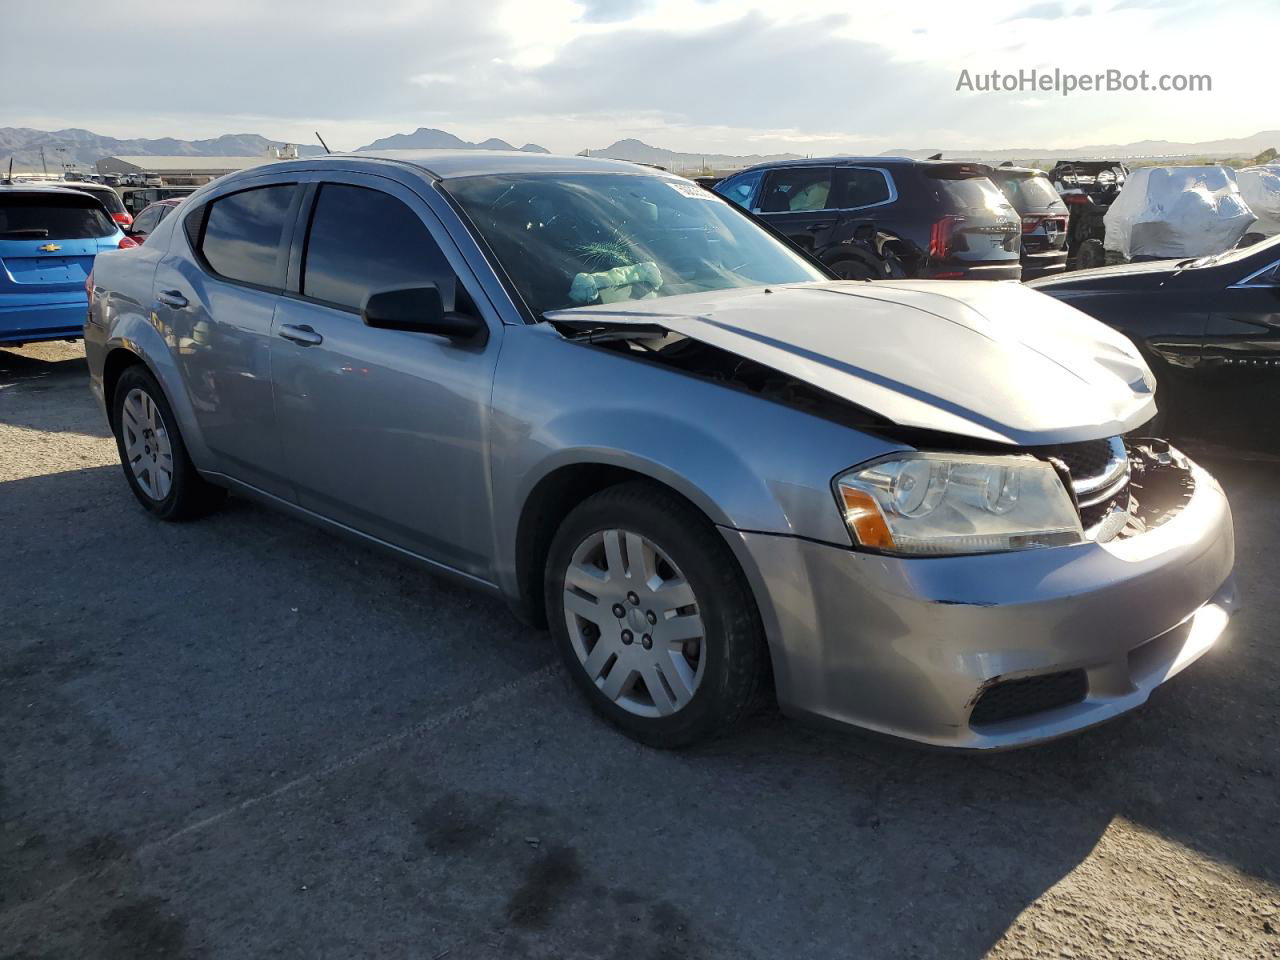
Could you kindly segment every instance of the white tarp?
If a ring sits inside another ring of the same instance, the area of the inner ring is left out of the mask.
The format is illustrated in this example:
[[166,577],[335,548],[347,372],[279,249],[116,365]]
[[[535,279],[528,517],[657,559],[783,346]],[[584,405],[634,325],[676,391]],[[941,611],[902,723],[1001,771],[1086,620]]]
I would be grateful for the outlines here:
[[1220,253],[1234,246],[1256,219],[1243,199],[1232,168],[1216,166],[1186,166],[1182,167],[1146,167],[1133,170],[1120,193],[1105,214],[1105,248],[1118,252],[1126,259],[1137,257],[1174,258],[1196,257]]
[[1258,220],[1249,230],[1271,236],[1280,234],[1280,162],[1243,168],[1236,171],[1237,182],[1242,196]]

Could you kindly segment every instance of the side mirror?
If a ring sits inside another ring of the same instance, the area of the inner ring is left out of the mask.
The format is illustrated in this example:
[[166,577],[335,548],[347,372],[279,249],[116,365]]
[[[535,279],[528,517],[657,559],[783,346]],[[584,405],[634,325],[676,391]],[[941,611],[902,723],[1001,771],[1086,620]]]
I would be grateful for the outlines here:
[[445,311],[439,290],[434,284],[419,287],[405,288],[370,293],[362,311],[362,320],[368,327],[433,334],[453,340],[483,343],[487,337],[487,327],[480,317],[470,314]]

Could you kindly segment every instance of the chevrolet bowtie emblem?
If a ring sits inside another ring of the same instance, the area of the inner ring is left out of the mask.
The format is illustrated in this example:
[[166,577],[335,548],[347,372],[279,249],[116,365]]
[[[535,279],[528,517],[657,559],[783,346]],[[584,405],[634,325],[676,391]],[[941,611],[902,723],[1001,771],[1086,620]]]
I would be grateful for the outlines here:
[[56,252],[62,249],[59,244],[52,243],[48,243],[37,248],[43,252]]

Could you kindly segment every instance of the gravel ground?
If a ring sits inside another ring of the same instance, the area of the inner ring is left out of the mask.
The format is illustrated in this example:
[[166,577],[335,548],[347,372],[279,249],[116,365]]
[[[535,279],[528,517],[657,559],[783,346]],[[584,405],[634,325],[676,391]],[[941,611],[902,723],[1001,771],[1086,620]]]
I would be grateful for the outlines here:
[[200,524],[153,523],[132,501],[88,386],[78,344],[0,352],[0,826],[0,957],[211,958],[233,957],[592,958],[1280,958],[1280,671],[1275,653],[1280,611],[1273,546],[1280,542],[1280,466],[1214,460],[1237,511],[1239,577],[1246,605],[1224,643],[1131,716],[1043,748],[990,756],[941,755],[862,736],[819,732],[767,715],[735,738],[684,754],[638,747],[595,722],[553,663],[546,636],[522,629],[499,604],[239,499]]

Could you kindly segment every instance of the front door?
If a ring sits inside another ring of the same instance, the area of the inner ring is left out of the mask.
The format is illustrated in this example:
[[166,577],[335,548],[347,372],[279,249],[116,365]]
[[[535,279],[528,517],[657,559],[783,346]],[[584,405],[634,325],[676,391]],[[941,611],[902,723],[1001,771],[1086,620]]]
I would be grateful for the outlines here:
[[346,176],[314,186],[295,291],[279,303],[272,346],[272,365],[282,450],[302,507],[389,543],[467,573],[488,579],[491,538],[485,446],[489,396],[500,339],[500,324],[493,323],[485,346],[462,344],[429,334],[369,328],[360,317],[369,293],[436,283],[448,309],[475,310],[438,238],[449,241],[423,200],[405,188],[381,179]]

